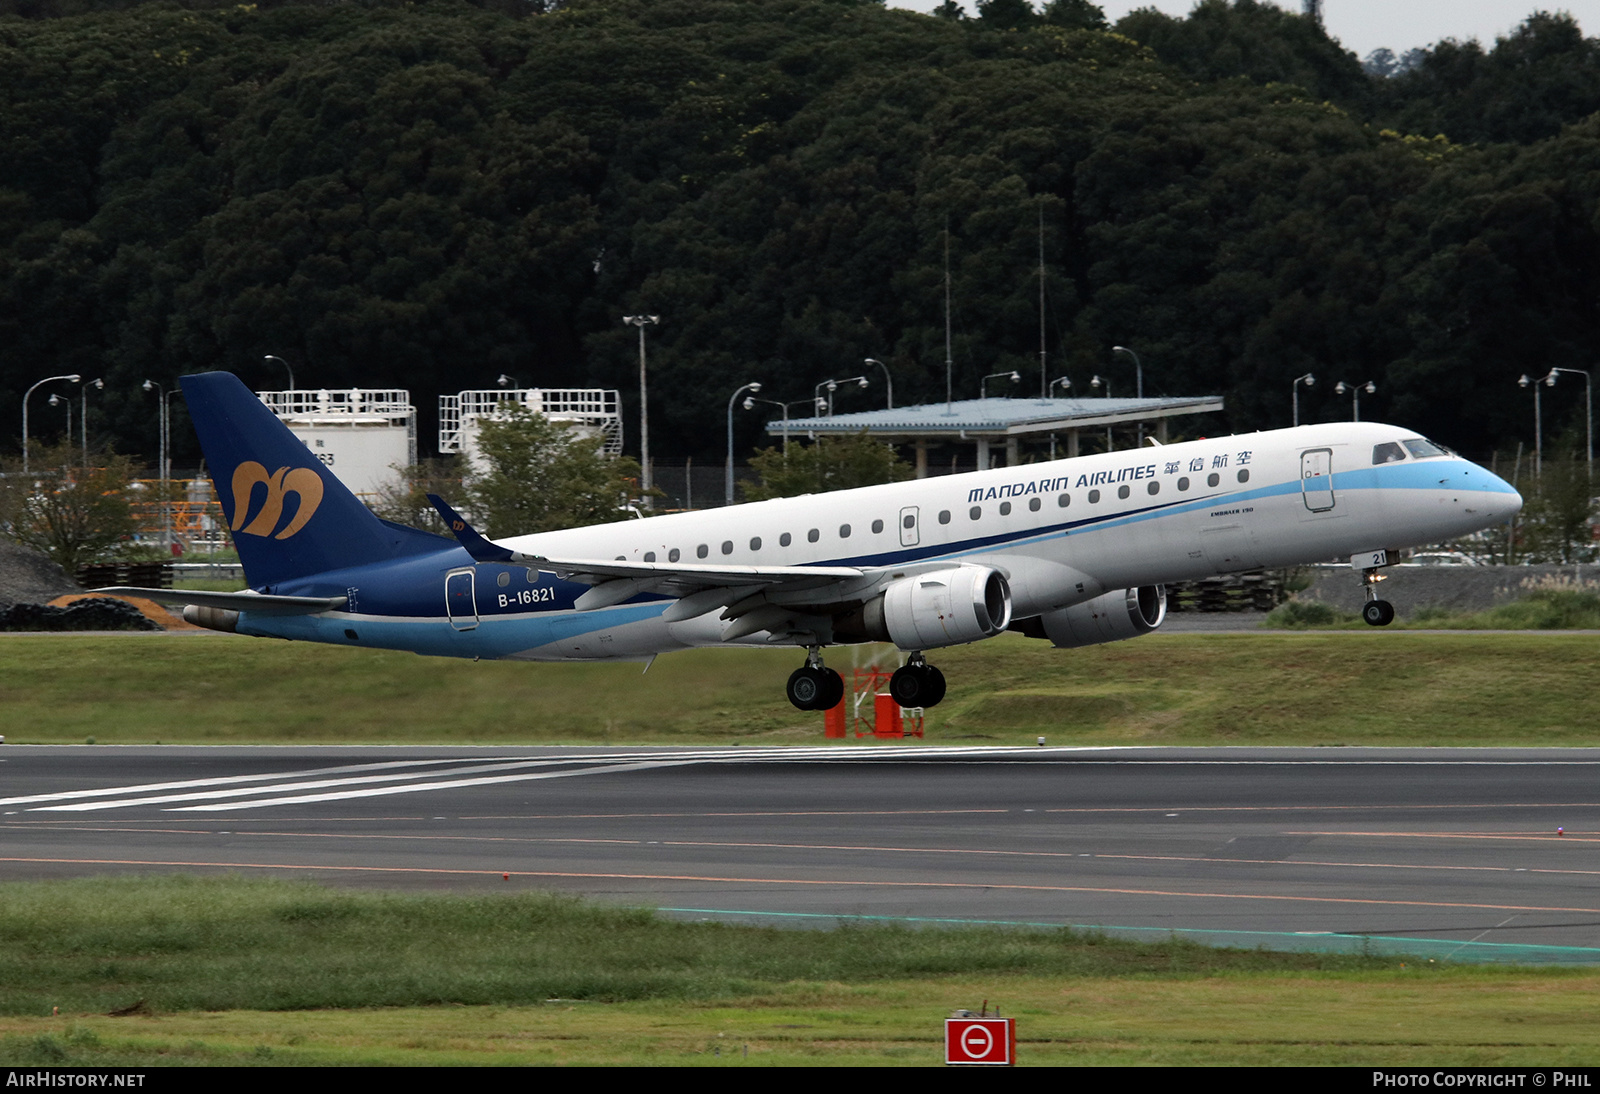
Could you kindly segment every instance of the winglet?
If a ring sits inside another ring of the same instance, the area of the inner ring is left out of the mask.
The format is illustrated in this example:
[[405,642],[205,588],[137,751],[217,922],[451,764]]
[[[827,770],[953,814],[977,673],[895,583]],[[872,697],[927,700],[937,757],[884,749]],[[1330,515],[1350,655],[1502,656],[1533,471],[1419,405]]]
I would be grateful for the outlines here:
[[504,563],[514,561],[517,557],[515,553],[488,540],[478,532],[457,512],[439,496],[431,493],[426,496],[443,519],[446,525],[476,562]]

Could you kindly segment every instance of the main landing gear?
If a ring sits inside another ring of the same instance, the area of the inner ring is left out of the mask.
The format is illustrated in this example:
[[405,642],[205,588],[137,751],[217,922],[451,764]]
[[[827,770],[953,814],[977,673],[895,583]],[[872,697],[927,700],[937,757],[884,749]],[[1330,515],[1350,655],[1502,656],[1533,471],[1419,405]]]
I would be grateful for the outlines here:
[[908,662],[893,674],[890,681],[890,693],[900,707],[931,707],[936,705],[944,698],[946,690],[945,678],[940,670],[927,664],[921,651],[910,655]]
[[[845,684],[839,673],[824,666],[819,647],[808,647],[807,664],[791,674],[786,689],[788,699],[797,709],[808,711],[832,709],[844,698]],[[918,652],[911,655],[908,662],[891,676],[889,690],[896,703],[902,707],[933,707],[945,697],[946,683],[941,670],[926,664],[923,653]]]
[[787,682],[787,696],[792,705],[803,711],[830,710],[844,698],[845,684],[839,673],[823,665],[819,647],[808,647],[807,664],[794,672]]

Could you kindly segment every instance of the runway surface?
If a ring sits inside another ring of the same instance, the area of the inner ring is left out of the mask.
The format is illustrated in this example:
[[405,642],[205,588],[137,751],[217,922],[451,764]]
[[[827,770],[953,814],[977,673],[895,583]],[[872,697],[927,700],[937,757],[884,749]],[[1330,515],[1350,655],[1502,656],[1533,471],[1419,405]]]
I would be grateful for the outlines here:
[[852,918],[1079,925],[1142,937],[1180,935],[1211,943],[1288,948],[1407,950],[1458,959],[1600,963],[1600,750],[1156,749],[1013,749],[852,745],[824,748],[643,749],[84,747],[5,746],[0,751],[0,880],[161,871],[283,876],[370,887],[451,890],[559,889],[611,902],[653,905],[681,917],[827,926]]

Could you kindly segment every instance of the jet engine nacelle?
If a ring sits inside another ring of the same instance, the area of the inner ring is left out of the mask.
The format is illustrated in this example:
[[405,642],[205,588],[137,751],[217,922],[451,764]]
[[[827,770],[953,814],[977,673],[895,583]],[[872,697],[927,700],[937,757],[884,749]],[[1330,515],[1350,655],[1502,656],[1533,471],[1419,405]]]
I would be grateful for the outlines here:
[[1088,601],[1023,621],[1017,628],[1031,637],[1048,638],[1057,648],[1076,648],[1126,639],[1152,632],[1160,626],[1166,615],[1166,596],[1164,586],[1154,585],[1109,592]]
[[917,651],[967,643],[994,636],[1006,630],[1011,616],[1011,589],[1004,573],[989,566],[962,564],[901,578],[888,585],[883,593],[851,612],[834,618],[834,636],[837,641],[891,641],[902,650]]

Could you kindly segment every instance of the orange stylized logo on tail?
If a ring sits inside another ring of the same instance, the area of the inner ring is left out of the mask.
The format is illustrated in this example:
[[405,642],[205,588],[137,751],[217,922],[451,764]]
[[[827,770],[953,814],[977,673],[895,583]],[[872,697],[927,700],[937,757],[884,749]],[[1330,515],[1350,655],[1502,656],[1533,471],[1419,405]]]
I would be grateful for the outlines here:
[[[298,494],[299,504],[294,517],[274,538],[286,539],[297,533],[310,519],[320,504],[324,490],[323,482],[316,472],[308,468],[281,467],[271,474],[260,463],[249,461],[239,465],[233,474],[232,487],[235,507],[231,527],[233,531],[265,537],[273,534],[283,514],[285,496],[290,493]],[[249,524],[244,523],[249,513],[254,487],[259,483],[266,488],[265,500],[260,510]]]

